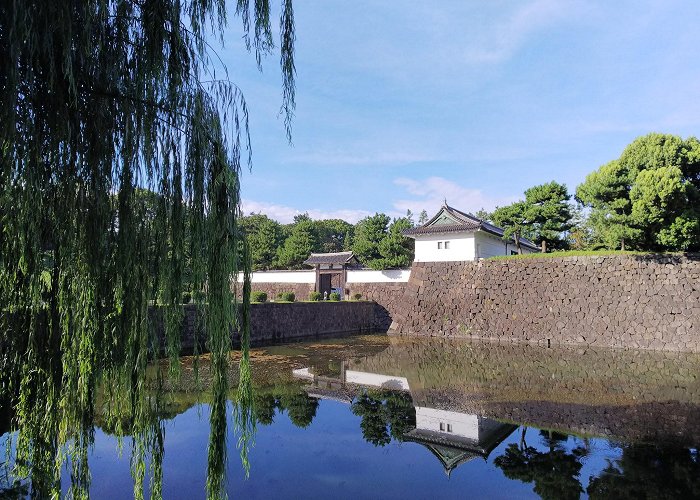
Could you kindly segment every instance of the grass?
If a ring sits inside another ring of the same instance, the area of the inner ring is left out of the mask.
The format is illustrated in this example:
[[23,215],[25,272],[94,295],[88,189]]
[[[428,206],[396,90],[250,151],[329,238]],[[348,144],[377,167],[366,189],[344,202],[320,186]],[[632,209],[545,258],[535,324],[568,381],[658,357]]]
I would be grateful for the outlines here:
[[490,257],[485,260],[497,260],[520,259],[543,258],[554,258],[580,256],[599,256],[622,255],[647,255],[658,254],[658,252],[627,251],[613,250],[576,250],[574,251],[559,251],[548,253],[536,253],[516,255],[506,256],[498,256]]

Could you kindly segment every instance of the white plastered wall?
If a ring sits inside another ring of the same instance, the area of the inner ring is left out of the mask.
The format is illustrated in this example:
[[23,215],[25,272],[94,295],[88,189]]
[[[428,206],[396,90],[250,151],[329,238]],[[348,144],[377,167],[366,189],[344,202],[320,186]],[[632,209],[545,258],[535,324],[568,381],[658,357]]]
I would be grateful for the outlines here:
[[[415,262],[421,262],[469,261],[475,259],[475,241],[474,234],[444,233],[446,234],[417,235],[415,238]],[[445,249],[445,241],[449,242],[449,248]],[[438,242],[442,243],[441,248],[438,248]]]
[[[480,437],[479,417],[476,415],[416,406],[416,428],[420,430],[424,430],[441,433],[448,433],[452,435],[473,440],[478,441]],[[447,431],[449,423],[451,431]],[[443,429],[439,428],[442,423]]]
[[[251,275],[251,283],[306,283],[315,284],[316,276],[314,270],[305,270],[301,271],[275,271],[253,272]],[[242,275],[239,275],[239,281],[242,281]]]
[[[475,235],[476,251],[476,258],[485,258],[497,256],[511,255],[511,251],[518,251],[513,241],[507,242],[499,237],[479,230]],[[533,253],[534,251],[523,245],[521,245],[523,253]]]
[[[408,282],[410,275],[410,269],[380,270],[347,270],[347,283],[381,283]],[[300,270],[298,271],[259,271],[251,273],[251,279],[252,283],[274,283],[315,284],[316,276],[314,270]],[[239,282],[243,282],[243,275],[239,274]]]
[[395,269],[393,270],[349,270],[347,273],[347,283],[381,283],[404,282],[408,282],[410,275],[410,269]]

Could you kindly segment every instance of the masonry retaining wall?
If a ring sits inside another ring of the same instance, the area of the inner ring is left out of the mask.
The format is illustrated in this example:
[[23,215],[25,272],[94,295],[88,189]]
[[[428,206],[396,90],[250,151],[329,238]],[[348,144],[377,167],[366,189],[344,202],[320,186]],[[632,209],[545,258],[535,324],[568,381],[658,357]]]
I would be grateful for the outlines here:
[[[379,306],[375,308],[376,320],[376,331],[385,332],[389,329],[394,315],[398,309],[406,287],[406,282],[367,282],[361,283],[354,282],[346,284],[345,290],[346,294],[346,299],[352,297],[356,294],[361,294],[362,300],[373,301]],[[276,283],[254,282],[252,286],[252,291],[263,291],[268,294],[268,300],[274,300],[280,292],[294,292],[297,300],[307,300],[310,294],[314,289],[314,284],[298,283]]]
[[414,263],[410,278],[393,314],[392,335],[455,336],[548,344],[584,344],[598,346],[700,352],[700,260],[697,256],[657,255],[612,255],[602,256],[489,260],[468,262]]
[[[384,323],[383,313],[376,303],[369,301],[354,301],[332,302],[272,303],[251,304],[251,345],[258,345],[275,342],[282,342],[306,338],[334,337],[348,334],[373,333],[380,331]],[[198,324],[196,305],[186,305],[182,337],[182,349],[186,352],[191,352],[194,348],[196,338],[199,343],[199,352],[207,352],[205,329],[204,325]],[[239,332],[232,332],[232,339],[235,345],[240,343]],[[162,325],[158,328],[162,331]]]

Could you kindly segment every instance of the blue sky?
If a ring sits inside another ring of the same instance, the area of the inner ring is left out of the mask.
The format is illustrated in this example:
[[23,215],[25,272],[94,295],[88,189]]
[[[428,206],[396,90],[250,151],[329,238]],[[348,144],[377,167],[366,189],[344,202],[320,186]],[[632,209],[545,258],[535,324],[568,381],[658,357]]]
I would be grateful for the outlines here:
[[264,213],[285,223],[296,213],[308,212],[314,218],[340,217],[352,222],[379,211],[396,216],[425,209],[432,214],[446,197],[449,204],[465,211],[489,209],[518,200],[525,188],[554,179],[567,185],[571,193],[587,174],[618,155],[633,138],[653,131],[696,136],[700,122],[700,32],[700,1],[481,0],[397,1],[297,0],[294,5],[296,25],[297,107],[293,125],[293,146],[287,143],[279,107],[281,103],[281,79],[277,54],[264,60],[262,74],[257,70],[254,57],[243,49],[241,22],[231,15],[221,55],[234,82],[241,87],[249,106],[254,169],[242,178],[243,211]]

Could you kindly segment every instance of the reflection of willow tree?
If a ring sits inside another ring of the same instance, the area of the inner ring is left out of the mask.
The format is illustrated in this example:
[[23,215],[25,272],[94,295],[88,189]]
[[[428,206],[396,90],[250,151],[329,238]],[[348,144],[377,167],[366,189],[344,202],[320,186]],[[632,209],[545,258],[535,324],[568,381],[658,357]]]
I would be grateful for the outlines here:
[[[240,155],[248,143],[246,103],[235,85],[214,75],[207,43],[210,28],[222,34],[226,16],[224,1],[69,0],[58,2],[0,2],[0,180],[0,393],[18,395],[14,401],[18,473],[27,474],[35,497],[59,496],[62,465],[70,463],[71,496],[82,497],[89,493],[88,449],[93,440],[93,419],[98,381],[105,380],[107,404],[115,413],[128,412],[132,430],[132,469],[135,497],[142,498],[146,463],[151,463],[151,497],[160,497],[163,430],[157,418],[158,402],[144,390],[148,356],[163,349],[171,359],[172,375],[177,373],[183,312],[180,302],[186,275],[201,311],[214,369],[208,496],[221,495],[224,453],[227,352],[231,328],[246,330],[245,290],[240,324],[230,279],[249,264],[238,228]],[[236,14],[242,16],[246,39],[258,58],[273,49],[270,3],[238,0]],[[294,104],[293,17],[290,0],[282,0],[281,47],[284,80],[283,107],[288,121]],[[239,409],[234,415],[236,424],[249,434],[251,392],[247,352],[243,347]],[[163,305],[164,341],[157,336],[148,307],[158,299]],[[157,194],[155,210],[140,192],[144,187]]]
[[581,458],[587,451],[582,447],[576,447],[568,453],[561,444],[566,441],[566,436],[548,432],[542,430],[542,435],[549,451],[542,452],[531,446],[527,445],[523,439],[520,446],[516,444],[510,444],[506,449],[504,454],[495,458],[494,464],[501,469],[506,477],[528,483],[534,483],[533,491],[545,499],[556,499],[579,498],[583,490],[578,477],[582,467]]
[[277,393],[255,394],[253,401],[254,414],[257,422],[263,425],[271,425],[274,420],[275,410],[286,411],[292,423],[297,427],[306,428],[311,424],[316,415],[317,409],[319,404],[318,399],[310,397],[305,391],[300,389],[294,392],[282,391]]
[[405,433],[415,427],[416,422],[414,406],[410,394],[405,392],[382,390],[384,391],[364,391],[356,398],[352,405],[352,412],[356,415],[362,417],[361,428],[364,439],[376,446],[383,446],[390,443],[392,438],[401,442]]
[[620,459],[608,465],[598,476],[591,478],[587,490],[590,498],[651,499],[683,499],[700,498],[700,457],[697,449],[693,450],[685,448],[640,444],[624,446]]

